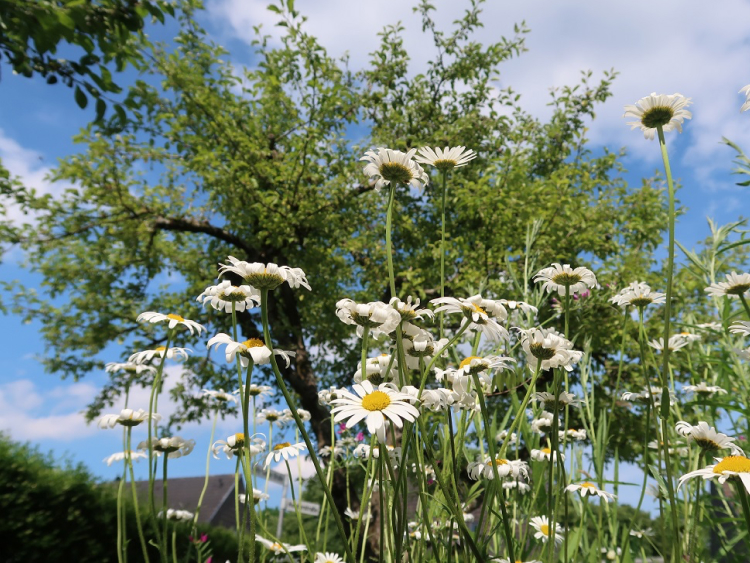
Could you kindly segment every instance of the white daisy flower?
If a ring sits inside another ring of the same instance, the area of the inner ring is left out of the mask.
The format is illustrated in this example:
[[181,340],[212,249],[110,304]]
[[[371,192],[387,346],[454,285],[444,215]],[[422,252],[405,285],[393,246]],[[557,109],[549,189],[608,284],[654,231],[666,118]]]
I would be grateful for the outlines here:
[[528,479],[529,471],[528,464],[520,460],[510,460],[503,458],[497,458],[493,461],[491,457],[486,456],[483,462],[472,462],[467,465],[467,473],[471,479],[477,480],[481,477],[492,480],[494,476],[493,464],[497,467],[498,478],[510,477],[516,481],[521,476]]
[[586,482],[579,484],[570,484],[564,489],[569,492],[579,492],[582,497],[586,497],[587,494],[592,496],[596,495],[608,503],[617,497],[613,494],[600,489],[592,483],[588,482]]
[[369,381],[364,381],[360,384],[354,384],[353,389],[354,393],[344,389],[340,390],[341,397],[330,402],[335,405],[332,411],[334,415],[334,422],[346,421],[348,427],[352,427],[360,421],[365,420],[368,430],[372,434],[377,434],[379,441],[384,443],[386,436],[386,419],[390,420],[396,427],[401,428],[403,424],[403,419],[413,423],[419,415],[419,411],[413,406],[408,403],[409,397],[386,383],[379,385],[376,390]]
[[345,448],[337,445],[332,448],[331,446],[324,446],[319,450],[318,455],[321,457],[330,457],[332,453],[334,458],[341,458],[345,457],[347,452]]
[[[185,521],[191,521],[194,517],[194,513],[184,510],[168,509],[166,512],[166,517],[168,520]],[[165,515],[163,510],[158,513],[158,518],[161,518]]]
[[732,324],[729,328],[730,332],[737,334],[742,334],[746,336],[750,336],[750,322],[744,321],[739,321]]
[[491,558],[493,559],[489,559],[490,563],[542,563],[541,561],[537,560],[531,560],[523,561],[519,559],[515,560],[515,562],[511,561],[510,559],[504,558]]
[[666,302],[666,294],[652,291],[650,287],[644,282],[633,282],[623,289],[615,296],[609,299],[610,302],[623,307],[630,305],[640,308],[644,308],[651,304],[660,304]]
[[624,392],[620,398],[624,401],[649,403],[649,397],[653,397],[655,403],[660,400],[662,392],[662,388],[653,386],[646,388],[639,392]]
[[608,548],[603,546],[600,551],[605,557],[606,561],[614,561],[618,559],[622,554],[622,550],[619,546],[615,549]]
[[628,122],[632,129],[640,128],[643,132],[645,138],[653,140],[658,126],[661,126],[665,133],[676,129],[681,133],[684,120],[693,118],[691,112],[686,109],[692,103],[690,98],[685,97],[678,93],[671,95],[653,93],[648,96],[640,99],[633,105],[626,105],[624,117],[634,117],[636,121]]
[[434,312],[458,313],[462,314],[472,322],[468,325],[469,330],[482,331],[491,341],[509,340],[509,334],[505,328],[498,324],[497,319],[503,321],[507,319],[507,312],[500,302],[483,298],[480,294],[465,299],[449,297],[439,298],[431,300],[432,304],[439,305]]
[[207,287],[196,299],[205,306],[210,304],[215,310],[222,310],[226,313],[231,313],[233,303],[237,312],[241,312],[259,305],[261,300],[259,291],[250,285],[233,286],[230,281],[225,280],[216,285]]
[[[365,379],[376,385],[387,381],[391,381],[398,375],[397,366],[397,360],[388,354],[382,354],[373,358],[368,358],[365,364],[366,373],[364,379]],[[361,364],[353,376],[354,383],[361,383],[363,380]]]
[[[353,450],[353,456],[358,459],[369,459],[371,456],[374,459],[379,459],[381,450],[381,445],[376,445],[372,448],[366,444],[360,444]],[[395,447],[391,445],[385,445],[386,450],[388,453],[388,457],[397,463],[400,463],[402,451],[402,447]]]
[[518,329],[522,340],[522,346],[526,354],[528,364],[531,370],[535,371],[541,359],[541,370],[547,370],[561,367],[568,371],[572,371],[574,366],[583,357],[583,352],[571,349],[574,345],[555,329],[535,328],[526,330]]
[[333,399],[338,398],[338,394],[339,388],[332,385],[330,388],[319,391],[318,394],[319,403],[325,406],[329,405]]
[[500,299],[496,301],[501,304],[507,311],[520,311],[523,313],[528,314],[530,313],[534,315],[538,314],[538,308],[530,304],[520,301],[508,300],[504,299]]
[[504,371],[512,368],[509,362],[515,363],[515,359],[509,357],[492,355],[483,357],[475,356],[470,356],[461,361],[458,368],[455,371],[455,375],[462,375],[467,376],[477,374],[481,374],[487,371],[496,370]]
[[685,339],[688,344],[701,340],[701,336],[699,334],[691,333],[687,331],[683,331],[678,334],[684,339]]
[[419,389],[413,386],[404,386],[400,391],[410,397],[409,402],[415,405],[421,404],[422,407],[434,412],[439,412],[443,411],[453,403],[452,399],[453,391],[444,388],[430,389],[424,389],[420,398],[419,395]]
[[[344,515],[353,520],[357,520],[360,516],[360,510],[355,510],[349,507],[347,507],[344,512]],[[363,523],[372,518],[372,514],[368,508],[368,512],[363,515]]]
[[570,295],[574,295],[588,290],[597,286],[597,282],[595,274],[589,269],[582,267],[578,267],[574,269],[568,264],[562,265],[558,263],[553,263],[552,266],[540,270],[534,277],[534,282],[543,282],[542,290],[551,293],[556,291],[563,297],[566,293],[566,288],[570,288]]
[[200,334],[207,329],[202,325],[194,321],[186,319],[179,315],[173,314],[164,314],[156,312],[144,312],[139,315],[136,320],[138,322],[147,322],[154,323],[168,321],[168,327],[170,330],[179,325],[185,326],[192,335],[196,330],[200,336]]
[[721,485],[728,479],[734,477],[739,478],[746,490],[750,493],[750,459],[741,454],[721,458],[715,458],[716,464],[685,474],[679,479],[678,490],[686,480],[696,477],[701,477],[705,480],[717,478]]
[[418,150],[419,155],[415,157],[417,163],[431,165],[441,171],[447,171],[456,168],[465,166],[478,155],[473,150],[467,149],[462,145],[457,147],[445,147],[444,149],[438,148],[423,147]]
[[740,110],[741,112],[745,111],[750,108],[750,85],[746,85],[737,93],[741,93],[746,95],[746,100],[744,104],[742,105]]
[[420,299],[409,296],[405,302],[396,297],[391,298],[389,305],[398,311],[401,317],[401,321],[405,323],[410,323],[416,320],[423,321],[427,318],[432,319],[434,318],[434,313],[428,309],[419,309]]
[[295,552],[306,551],[307,547],[304,545],[293,545],[270,541],[257,534],[256,533],[255,539],[270,551],[276,554],[290,553]]
[[416,189],[422,189],[428,182],[429,178],[422,168],[412,159],[417,149],[411,149],[406,153],[396,150],[379,147],[376,152],[372,150],[366,152],[360,160],[368,163],[363,170],[364,174],[370,179],[370,183],[377,192],[385,185],[396,184],[410,185]]
[[[128,452],[117,452],[102,460],[107,463],[108,466],[111,466],[114,462],[119,461],[125,460],[128,455]],[[141,459],[145,459],[148,457],[145,453],[138,451],[131,451],[129,452],[129,456],[132,461],[137,461]]]
[[341,299],[336,304],[336,314],[344,324],[357,326],[356,332],[358,337],[362,338],[365,328],[369,329],[373,336],[377,337],[380,333],[389,334],[395,330],[401,321],[401,316],[396,309],[382,302],[372,302],[364,304],[359,304],[350,299]]
[[269,467],[272,461],[278,463],[283,458],[286,462],[291,458],[297,457],[302,451],[307,449],[307,446],[303,443],[292,444],[288,442],[284,442],[275,445],[269,452],[267,456],[263,467],[265,469]]
[[[230,363],[234,362],[237,354],[239,354],[241,364],[243,368],[249,365],[250,360],[257,365],[270,364],[271,350],[265,345],[263,341],[257,338],[251,338],[242,342],[236,342],[227,334],[223,333],[219,333],[207,342],[207,348],[214,346],[226,345],[225,354],[226,361]],[[283,358],[287,367],[290,365],[290,357],[295,357],[295,352],[276,349],[272,353]]]
[[[547,516],[538,516],[530,519],[531,526],[536,530],[534,537],[543,541],[543,543],[547,543],[551,532],[549,522]],[[558,525],[555,530],[555,535],[554,540],[557,545],[563,541],[563,537],[561,528]]]
[[232,256],[228,256],[229,264],[220,264],[219,276],[231,272],[241,277],[247,284],[258,290],[272,290],[287,281],[291,288],[295,289],[301,286],[311,291],[304,271],[299,268],[291,268],[287,266],[279,266],[274,263],[249,263],[238,259]]
[[[170,459],[182,457],[190,454],[193,450],[195,446],[195,439],[186,440],[178,436],[173,437],[151,438],[151,446],[156,455],[166,454]],[[149,441],[141,441],[137,447],[140,450],[149,450]]]
[[681,389],[685,392],[691,392],[696,394],[709,396],[717,393],[720,394],[725,394],[728,392],[726,390],[718,386],[710,386],[706,384],[708,383],[702,381],[696,385],[684,385]]
[[439,354],[448,343],[448,339],[446,338],[435,340],[431,334],[423,329],[419,329],[413,325],[404,324],[402,333],[403,337],[402,343],[405,355],[405,360],[407,368],[413,370],[420,370],[420,358],[425,365],[429,364],[435,354]]
[[150,362],[154,357],[171,359],[188,359],[188,353],[192,351],[192,350],[185,348],[173,347],[168,350],[164,346],[160,346],[154,349],[142,351],[132,354],[129,358],[128,362],[139,364],[146,362]]
[[[235,455],[239,455],[239,453],[245,445],[245,433],[236,433],[223,440],[217,440],[212,446],[213,456],[218,459],[218,453],[222,452],[226,455],[227,459],[231,459]],[[266,449],[266,443],[261,437],[254,437],[251,442],[249,454],[253,457],[261,453]]]
[[227,392],[222,389],[216,390],[203,389],[202,396],[211,398],[219,402],[234,402],[236,405],[238,402],[237,397]]
[[[501,443],[505,441],[508,436],[508,430],[503,430],[496,435],[496,441]],[[518,441],[518,436],[515,432],[510,435],[510,439],[508,441],[508,445],[515,445]]]
[[263,408],[258,414],[256,418],[256,423],[263,423],[274,424],[280,428],[282,428],[288,424],[289,420],[283,411],[278,411],[274,409]]
[[647,528],[643,530],[631,530],[630,533],[631,536],[641,539],[645,536],[648,536],[653,535],[653,531],[651,528]]
[[344,559],[337,554],[329,552],[322,553],[318,552],[320,553],[316,553],[313,563],[344,563]]
[[503,489],[508,490],[516,490],[523,495],[527,493],[531,490],[531,486],[528,484],[520,480],[506,480],[502,482]]
[[568,429],[566,432],[560,431],[558,435],[560,442],[566,438],[570,440],[571,439],[577,441],[585,441],[587,438],[587,431],[584,429]]
[[[140,408],[136,411],[130,408],[121,410],[120,414],[111,414],[105,415],[99,420],[98,425],[101,429],[108,428],[113,428],[118,424],[128,427],[136,426],[149,419],[149,413]],[[150,419],[157,421],[161,420],[161,415],[154,413],[150,415]]]
[[[544,448],[540,449],[531,449],[531,458],[536,461],[550,461],[550,459],[558,461],[557,452],[552,452],[550,448]],[[563,462],[565,461],[565,456],[561,452],[560,457]]]
[[[260,490],[253,488],[253,493],[252,495],[253,499],[253,503],[256,505],[260,503],[261,501],[270,499],[270,495],[267,494]],[[248,495],[244,494],[239,494],[238,497],[240,502],[244,503],[247,502]]]
[[[581,403],[581,400],[577,399],[575,395],[567,392],[561,391],[557,399],[558,409],[562,411],[568,406],[580,407]],[[547,392],[534,392],[530,400],[532,401],[540,403],[543,408],[554,408],[556,397],[554,394]]]
[[[264,385],[251,384],[247,387],[247,391],[250,397],[269,397],[273,396],[275,392],[274,388]],[[237,389],[233,393],[241,396],[244,392],[244,388],[243,390]]]
[[[672,443],[666,444],[667,448],[668,455],[677,455],[681,457],[685,457],[689,455],[689,448],[681,446],[675,447]],[[663,452],[665,446],[665,442],[653,440],[648,443],[648,448],[655,450],[662,449]]]
[[110,362],[105,365],[105,371],[111,373],[123,372],[130,373],[140,374],[144,372],[147,372],[151,374],[155,374],[157,370],[152,366],[144,364],[140,364],[133,362],[120,363]]
[[717,282],[704,289],[710,295],[719,297],[724,296],[732,298],[736,298],[750,290],[750,273],[743,273],[739,274],[732,272],[726,275],[727,282]]
[[[668,345],[670,352],[676,351],[686,346],[690,343],[690,340],[681,334],[675,334],[669,338]],[[649,341],[649,346],[659,351],[663,351],[664,347],[664,341],[663,337],[658,339]]]
[[743,450],[733,443],[735,439],[724,434],[716,431],[714,427],[709,427],[707,423],[703,421],[694,426],[685,421],[677,421],[675,428],[677,433],[687,437],[688,442],[694,441],[705,451],[717,451],[721,449],[730,449],[733,455],[744,455]]
[[542,435],[545,431],[544,428],[552,427],[554,416],[551,412],[543,411],[539,417],[532,420],[530,425],[532,432]]

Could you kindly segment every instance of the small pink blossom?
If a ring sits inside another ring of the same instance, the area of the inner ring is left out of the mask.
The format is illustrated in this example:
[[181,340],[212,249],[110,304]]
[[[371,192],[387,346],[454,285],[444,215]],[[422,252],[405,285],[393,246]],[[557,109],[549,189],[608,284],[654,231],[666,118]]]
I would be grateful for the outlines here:
[[356,437],[356,440],[361,442],[362,441],[364,440],[364,436],[363,432],[359,432]]

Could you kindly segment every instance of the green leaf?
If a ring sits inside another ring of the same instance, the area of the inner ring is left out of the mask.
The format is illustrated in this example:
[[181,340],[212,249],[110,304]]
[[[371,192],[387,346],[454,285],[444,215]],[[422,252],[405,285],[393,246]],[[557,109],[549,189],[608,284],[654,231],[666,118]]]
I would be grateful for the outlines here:
[[107,106],[106,102],[102,98],[98,98],[96,102],[96,117],[95,122],[101,122],[105,114]]
[[76,86],[75,91],[75,100],[78,105],[81,109],[85,109],[88,103],[88,99],[85,93],[81,90],[79,86]]

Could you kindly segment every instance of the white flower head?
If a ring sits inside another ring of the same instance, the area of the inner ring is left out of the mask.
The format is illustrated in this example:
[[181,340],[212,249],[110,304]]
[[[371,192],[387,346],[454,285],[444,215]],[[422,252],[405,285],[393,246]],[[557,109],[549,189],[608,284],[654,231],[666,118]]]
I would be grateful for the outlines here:
[[[503,430],[496,435],[496,441],[502,443],[508,438],[508,430]],[[515,432],[511,434],[508,440],[508,445],[515,445],[518,441],[518,436]]]
[[412,296],[408,296],[406,301],[403,301],[396,297],[391,298],[389,305],[398,311],[401,317],[401,321],[405,323],[410,323],[416,320],[423,321],[427,318],[431,319],[435,318],[433,313],[430,309],[418,308],[421,300],[418,298],[412,298]]
[[411,149],[406,153],[396,150],[380,147],[377,151],[370,150],[359,160],[368,162],[363,171],[370,180],[371,184],[377,192],[385,185],[396,184],[410,185],[416,189],[420,189],[428,183],[429,178],[422,168],[412,159],[417,149]]
[[141,459],[146,459],[148,458],[147,454],[139,451],[132,451],[128,452],[118,452],[109,456],[103,460],[110,467],[114,462],[119,461],[123,461],[129,456],[132,461],[137,461]]
[[691,112],[686,109],[691,103],[691,99],[685,97],[678,93],[671,95],[653,93],[648,96],[640,99],[633,105],[626,105],[624,117],[634,117],[636,121],[628,122],[632,129],[640,128],[643,132],[646,139],[653,140],[658,126],[661,126],[665,133],[676,129],[681,133],[684,120],[693,118]]
[[155,367],[145,364],[140,364],[133,362],[118,363],[114,362],[110,362],[105,365],[105,371],[111,373],[124,372],[138,375],[144,372],[155,374],[157,370]]
[[746,99],[745,103],[741,106],[740,111],[741,112],[743,112],[749,109],[750,109],[750,85],[745,85],[738,93],[746,94]]
[[274,263],[249,263],[238,259],[232,256],[228,256],[229,264],[220,264],[219,276],[231,272],[241,277],[247,284],[258,290],[273,290],[283,283],[288,283],[291,288],[295,289],[301,286],[311,291],[304,271],[299,268],[293,268],[286,266],[279,266]]
[[720,484],[731,478],[738,478],[746,490],[750,493],[750,459],[742,455],[734,455],[722,458],[715,458],[716,464],[685,474],[679,480],[678,489],[688,480],[695,477],[701,477],[705,480],[717,478]]
[[255,540],[259,543],[272,552],[276,554],[280,554],[304,551],[308,548],[304,545],[293,545],[270,541],[257,534],[256,533]]
[[142,409],[135,410],[127,408],[121,410],[120,414],[111,414],[105,415],[99,420],[98,425],[101,429],[108,428],[113,428],[118,424],[128,427],[136,426],[149,419],[157,421],[161,420],[161,415],[154,413],[150,414]]
[[388,383],[380,384],[376,390],[368,380],[353,386],[353,393],[345,389],[340,390],[340,397],[331,401],[333,405],[334,422],[347,421],[347,426],[351,427],[364,419],[369,432],[377,435],[380,442],[384,444],[386,436],[386,419],[400,429],[403,425],[403,419],[413,423],[419,415],[419,411],[409,403],[409,396],[397,390]]
[[545,431],[544,428],[552,427],[554,416],[551,412],[543,411],[538,418],[533,419],[530,425],[532,432],[542,435]]
[[[253,503],[257,505],[262,501],[267,500],[271,497],[267,494],[260,490],[253,488]],[[239,501],[243,503],[247,502],[248,495],[244,494],[238,494]]]
[[[675,334],[669,338],[667,346],[668,346],[670,352],[674,352],[688,345],[692,341],[683,334]],[[659,351],[664,351],[664,341],[663,337],[649,342],[649,346]]]
[[536,315],[538,312],[538,308],[528,303],[521,301],[517,301],[504,299],[500,299],[496,301],[501,304],[506,310],[511,312],[515,312],[519,311],[525,314],[531,314]]
[[585,441],[587,438],[587,431],[584,429],[568,429],[564,432],[559,430],[559,440],[562,441],[566,439],[570,439],[576,441]]
[[361,383],[364,379],[369,381],[375,385],[388,381],[392,381],[397,375],[397,360],[388,354],[382,354],[373,358],[368,358],[365,364],[365,368],[366,372],[364,378],[362,374],[362,365],[359,366],[353,377],[354,383]]
[[[541,540],[544,544],[549,541],[551,532],[549,522],[546,516],[531,517],[530,524],[536,531],[534,537]],[[555,530],[555,535],[554,540],[557,545],[563,541],[563,537],[560,526],[557,526]]]
[[507,311],[499,301],[484,299],[480,294],[467,298],[444,297],[431,300],[432,304],[439,305],[434,312],[458,313],[464,315],[470,322],[468,329],[483,332],[491,341],[509,340],[508,331],[498,323],[498,319],[502,321],[507,320]]
[[467,465],[467,473],[471,479],[477,480],[481,477],[492,480],[495,474],[493,464],[497,469],[498,477],[502,478],[509,477],[516,480],[521,476],[528,479],[529,471],[528,464],[520,460],[510,460],[503,458],[497,458],[494,460],[488,456],[482,461],[472,462]]
[[195,299],[205,306],[210,304],[215,310],[222,310],[226,313],[231,313],[233,303],[236,312],[242,312],[247,309],[251,309],[260,304],[260,294],[257,289],[249,285],[233,286],[230,281],[224,280],[217,285],[208,287]]
[[611,302],[622,307],[631,305],[641,309],[651,304],[660,304],[666,302],[666,294],[652,291],[650,287],[644,282],[633,282],[623,289],[616,295],[608,300]]
[[288,424],[290,420],[283,411],[279,411],[272,409],[264,408],[256,415],[256,423],[267,423],[270,425],[274,424],[280,428],[282,428]]
[[680,434],[687,437],[689,443],[693,441],[705,451],[711,452],[723,449],[730,449],[733,455],[744,455],[743,450],[733,443],[735,439],[724,434],[716,431],[714,427],[709,427],[705,421],[701,421],[694,426],[685,421],[678,421],[675,427],[676,431]]
[[568,287],[571,296],[586,291],[597,286],[597,282],[596,277],[592,271],[583,267],[578,267],[574,269],[568,264],[562,265],[558,263],[553,263],[552,266],[540,270],[534,277],[534,282],[543,282],[542,290],[550,293],[557,291],[561,296],[565,296]]
[[505,480],[502,485],[504,490],[516,490],[522,495],[528,493],[531,489],[530,485],[520,480]]
[[223,390],[224,389],[214,390],[204,389],[202,392],[202,396],[207,397],[221,403],[228,402],[234,402],[236,405],[238,401],[234,395]]
[[135,353],[130,356],[128,362],[133,363],[140,364],[151,361],[153,358],[157,357],[163,360],[166,356],[166,359],[187,359],[190,350],[186,348],[173,347],[168,350],[164,346],[160,346],[154,349],[146,350]]
[[136,320],[138,322],[149,322],[151,323],[164,322],[168,321],[168,327],[170,330],[179,325],[186,327],[192,335],[196,330],[199,336],[203,331],[207,330],[204,326],[194,321],[186,319],[179,315],[170,313],[170,314],[164,314],[156,312],[144,312],[139,315]]
[[[226,455],[227,459],[231,459],[235,455],[239,455],[239,453],[245,446],[246,442],[244,433],[236,433],[223,440],[217,440],[212,446],[213,456],[218,459],[218,453],[222,452]],[[261,453],[266,450],[266,442],[260,437],[257,436],[252,438],[249,448],[249,452],[252,457]]]
[[[250,338],[242,342],[236,342],[227,334],[223,333],[219,333],[207,342],[207,349],[215,345],[217,349],[220,345],[226,345],[225,358],[228,363],[236,362],[235,357],[239,355],[241,365],[244,369],[249,365],[250,361],[257,365],[270,364],[272,352],[264,343],[261,339],[255,338]],[[290,357],[295,357],[295,352],[291,351],[283,351],[275,348],[272,353],[284,359],[287,367],[290,365]]]
[[473,150],[467,149],[462,145],[457,147],[445,147],[444,149],[438,148],[423,147],[418,150],[419,155],[414,158],[418,163],[431,165],[441,171],[447,171],[456,168],[465,166],[478,155]]
[[539,403],[543,408],[553,410],[556,402],[557,404],[558,410],[563,410],[568,406],[580,407],[582,401],[579,399],[572,393],[561,391],[558,396],[548,392],[534,392],[530,400]]
[[[558,456],[557,452],[552,452],[550,448],[544,448],[540,449],[531,449],[531,458],[536,461],[550,461],[550,458],[556,462],[558,461]],[[564,454],[560,453],[560,458],[564,463],[565,458]]]
[[[191,521],[194,517],[193,513],[185,510],[169,509],[166,512],[166,517],[168,520],[185,521]],[[161,518],[165,515],[163,510],[158,513],[158,518]]]
[[750,336],[750,322],[744,321],[739,321],[732,324],[729,328],[730,332],[737,334],[742,334],[746,336]]
[[350,299],[341,299],[336,304],[337,309],[336,314],[343,323],[357,326],[356,332],[358,337],[362,338],[364,332],[364,328],[368,328],[374,336],[381,334],[389,334],[394,331],[401,321],[401,316],[397,310],[387,304],[380,302],[372,302],[364,304],[359,304]]
[[682,388],[683,391],[687,393],[689,392],[704,396],[709,396],[717,393],[720,394],[725,394],[728,392],[726,390],[718,386],[709,386],[706,382],[702,381],[696,385],[684,385]]
[[303,443],[292,444],[287,442],[277,444],[272,448],[270,450],[266,458],[264,465],[264,469],[268,468],[273,461],[277,463],[282,460],[288,461],[290,459],[296,457],[301,454],[302,451],[307,449],[307,446]]
[[743,273],[739,274],[732,272],[726,275],[727,282],[717,282],[704,289],[708,294],[717,297],[726,296],[732,298],[737,298],[750,290],[750,273]]
[[[151,447],[156,455],[166,454],[171,459],[185,456],[191,453],[195,446],[195,439],[186,440],[177,435],[173,437],[151,438]],[[142,441],[138,446],[138,450],[149,450],[149,441]]]
[[572,349],[573,344],[562,335],[554,329],[536,328],[525,330],[519,330],[522,341],[522,346],[526,354],[528,364],[531,370],[536,370],[541,360],[541,370],[547,370],[561,367],[568,371],[572,371],[574,366],[582,357],[584,353]]
[[587,496],[585,495],[597,496],[599,497],[608,503],[616,498],[616,495],[610,493],[598,488],[593,483],[587,482],[579,484],[571,484],[564,489],[569,492],[579,492],[582,498]]
[[327,552],[323,553],[319,552],[320,553],[316,553],[313,563],[344,563],[344,561],[337,553]]
[[[259,397],[269,397],[273,396],[275,392],[274,388],[266,385],[261,385],[251,384],[245,388],[250,397],[256,398]],[[242,396],[243,392],[244,394],[245,389],[237,389],[232,393]]]

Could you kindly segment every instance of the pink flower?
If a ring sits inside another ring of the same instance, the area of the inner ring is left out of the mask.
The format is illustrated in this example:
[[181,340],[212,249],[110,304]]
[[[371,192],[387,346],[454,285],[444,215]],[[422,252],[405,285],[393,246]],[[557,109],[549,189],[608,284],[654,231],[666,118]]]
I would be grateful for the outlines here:
[[338,428],[339,433],[342,433],[347,430],[347,428],[345,423],[341,423],[339,426],[339,430]]
[[207,534],[203,533],[200,539],[201,543],[206,543],[208,539],[208,538]]
[[356,440],[361,442],[362,441],[364,440],[364,436],[363,432],[359,432],[356,437]]

